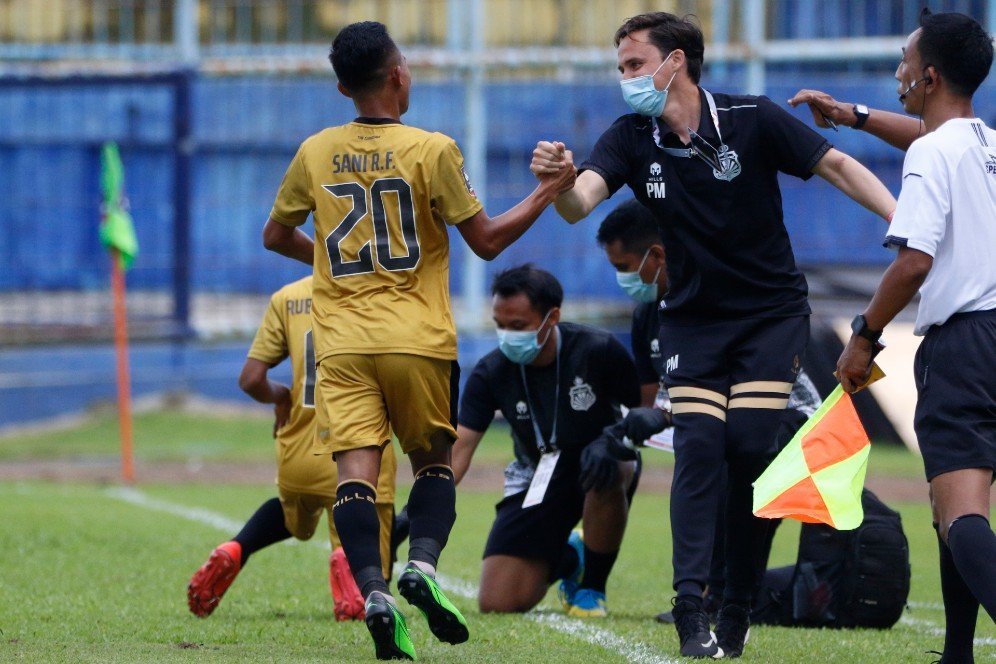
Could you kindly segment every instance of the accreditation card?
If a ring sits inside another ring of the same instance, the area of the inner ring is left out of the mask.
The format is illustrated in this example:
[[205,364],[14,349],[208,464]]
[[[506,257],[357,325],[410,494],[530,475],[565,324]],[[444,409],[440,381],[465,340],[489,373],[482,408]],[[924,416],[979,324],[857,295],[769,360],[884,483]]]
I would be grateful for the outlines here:
[[543,454],[540,459],[526,495],[521,506],[524,508],[540,504],[543,500],[560,455],[560,449]]

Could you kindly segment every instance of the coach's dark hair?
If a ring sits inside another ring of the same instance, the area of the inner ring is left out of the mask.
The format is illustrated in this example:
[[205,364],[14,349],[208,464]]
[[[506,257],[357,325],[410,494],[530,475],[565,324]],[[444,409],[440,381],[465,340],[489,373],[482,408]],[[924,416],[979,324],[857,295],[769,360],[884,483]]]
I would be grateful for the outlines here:
[[615,33],[614,42],[617,48],[622,39],[633,32],[649,29],[649,40],[661,53],[663,58],[674,49],[681,49],[686,57],[688,73],[693,82],[699,83],[704,55],[704,40],[702,31],[692,20],[692,14],[681,17],[665,12],[651,12],[628,18]]
[[597,231],[596,240],[603,249],[606,245],[620,240],[623,251],[643,254],[652,244],[662,244],[657,222],[652,212],[636,199],[632,199],[621,204],[611,211],[602,221]]
[[550,273],[527,263],[523,265],[507,269],[497,274],[494,279],[492,286],[492,294],[506,298],[522,293],[526,295],[532,307],[544,315],[553,308],[562,306],[563,297],[563,288],[557,279]]
[[932,65],[940,72],[956,94],[970,98],[988,75],[993,61],[994,53],[992,38],[975,19],[960,13],[950,12],[933,14],[925,6],[920,17],[921,31],[917,46],[924,66]]
[[385,25],[374,21],[365,21],[348,25],[337,34],[332,44],[329,54],[329,60],[340,83],[351,93],[361,93],[377,88],[386,78],[385,66],[391,57],[398,53],[398,48],[389,34]]

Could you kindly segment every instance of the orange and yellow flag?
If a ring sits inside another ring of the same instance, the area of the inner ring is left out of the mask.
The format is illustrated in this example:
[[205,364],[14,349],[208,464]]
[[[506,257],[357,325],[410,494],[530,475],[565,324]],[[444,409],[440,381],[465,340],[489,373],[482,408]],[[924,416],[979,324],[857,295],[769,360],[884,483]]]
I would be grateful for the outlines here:
[[800,429],[789,443],[754,483],[753,511],[756,516],[768,518],[789,518],[809,523],[825,523],[839,530],[850,530],[858,527],[863,519],[861,497],[870,449],[870,441],[858,416],[850,396],[838,385],[819,409]]

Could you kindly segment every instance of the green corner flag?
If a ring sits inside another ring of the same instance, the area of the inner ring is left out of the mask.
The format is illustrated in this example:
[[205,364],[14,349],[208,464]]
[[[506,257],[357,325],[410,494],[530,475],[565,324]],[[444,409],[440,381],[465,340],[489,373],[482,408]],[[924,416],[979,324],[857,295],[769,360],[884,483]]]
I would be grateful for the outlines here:
[[131,216],[124,209],[122,204],[124,175],[123,168],[117,145],[111,141],[103,145],[101,156],[101,173],[100,177],[103,200],[103,218],[99,235],[101,243],[109,249],[115,249],[120,254],[122,267],[128,270],[138,253],[138,244]]

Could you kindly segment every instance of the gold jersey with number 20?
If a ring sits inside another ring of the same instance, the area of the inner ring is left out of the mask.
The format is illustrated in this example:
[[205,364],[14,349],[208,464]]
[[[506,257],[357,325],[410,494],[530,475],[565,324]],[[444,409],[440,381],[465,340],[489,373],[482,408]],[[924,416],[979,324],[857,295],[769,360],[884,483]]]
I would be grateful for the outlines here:
[[457,224],[475,215],[482,208],[463,169],[463,157],[452,138],[391,121],[365,118],[319,132],[302,142],[282,181],[270,217],[283,225],[300,226],[314,211],[315,241],[313,320],[317,362],[336,354],[404,353],[449,360],[457,358],[455,327],[449,303],[449,246],[446,226]]

